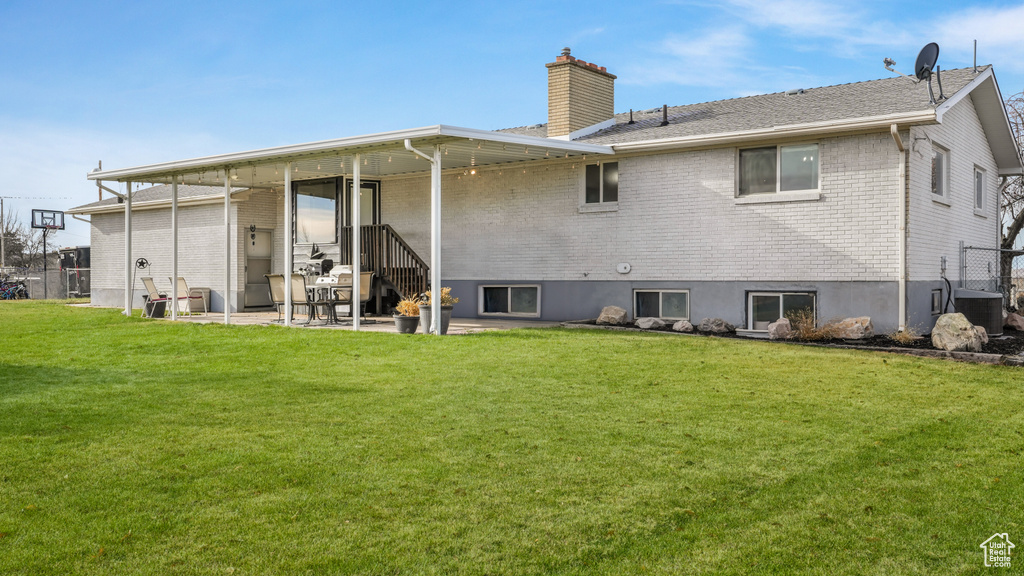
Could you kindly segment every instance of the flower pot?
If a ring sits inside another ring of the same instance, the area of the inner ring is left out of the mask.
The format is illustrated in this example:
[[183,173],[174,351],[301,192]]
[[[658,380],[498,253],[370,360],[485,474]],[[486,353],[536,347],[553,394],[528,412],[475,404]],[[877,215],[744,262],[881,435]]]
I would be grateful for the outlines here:
[[420,321],[420,316],[412,316],[394,315],[395,324],[399,333],[408,334],[414,334],[416,331]]
[[[420,323],[424,334],[430,333],[431,315],[431,307],[428,305],[422,305],[420,308]],[[452,314],[453,306],[441,306],[441,334],[446,334],[448,330]]]

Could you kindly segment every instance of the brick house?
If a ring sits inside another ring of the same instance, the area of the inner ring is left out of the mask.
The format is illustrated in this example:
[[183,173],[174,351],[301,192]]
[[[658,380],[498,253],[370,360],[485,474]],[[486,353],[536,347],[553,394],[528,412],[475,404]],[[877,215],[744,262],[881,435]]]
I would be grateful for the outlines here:
[[[549,65],[548,123],[495,131],[437,126],[91,173],[90,180],[121,183],[120,196],[76,208],[71,213],[92,215],[93,303],[125,306],[133,254],[153,262],[152,277],[167,278],[174,267],[193,284],[211,287],[214,310],[229,312],[267,303],[263,273],[301,268],[313,241],[337,262],[360,261],[383,277],[381,294],[407,293],[440,282],[461,298],[455,317],[512,316],[550,320],[594,318],[604,305],[620,305],[636,317],[688,318],[720,317],[755,334],[786,312],[809,307],[819,319],[868,315],[882,333],[906,326],[929,330],[946,295],[944,276],[955,280],[960,244],[998,247],[1000,185],[1005,177],[1023,172],[992,67],[942,71],[945,98],[930,104],[927,84],[896,78],[614,114],[614,75],[565,52]],[[172,195],[177,195],[176,226],[171,227]],[[140,181],[157,185],[131,192]]]

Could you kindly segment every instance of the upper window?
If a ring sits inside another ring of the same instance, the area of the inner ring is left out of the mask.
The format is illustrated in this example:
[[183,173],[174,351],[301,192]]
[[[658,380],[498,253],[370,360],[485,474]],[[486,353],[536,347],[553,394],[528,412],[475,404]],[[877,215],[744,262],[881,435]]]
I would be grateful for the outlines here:
[[933,146],[932,153],[931,188],[932,193],[938,197],[948,200],[949,194],[949,151],[937,146]]
[[337,182],[334,178],[326,181],[300,182],[295,184],[295,243],[337,243],[337,207],[338,197]]
[[985,207],[985,172],[982,168],[975,167],[974,176],[974,206],[976,211],[983,211]]
[[592,204],[613,203],[618,201],[618,162],[604,162],[585,166],[585,204]]
[[634,318],[651,317],[678,320],[689,320],[689,291],[649,290],[636,290],[634,302]]
[[818,190],[819,184],[819,144],[802,144],[798,145],[765,147],[739,150],[739,196],[782,192]]

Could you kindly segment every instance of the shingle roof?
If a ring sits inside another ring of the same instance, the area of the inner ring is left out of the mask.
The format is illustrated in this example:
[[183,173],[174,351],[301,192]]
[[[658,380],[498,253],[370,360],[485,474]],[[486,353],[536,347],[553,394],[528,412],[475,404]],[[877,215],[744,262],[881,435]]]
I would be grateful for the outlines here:
[[[171,185],[158,185],[152,187],[138,190],[132,193],[133,203],[170,202],[171,198]],[[178,192],[179,201],[200,197],[223,195],[224,186],[178,185]],[[77,207],[72,210],[77,213],[88,214],[94,209],[110,207],[119,204],[119,198],[108,198],[99,201]],[[231,193],[235,194],[245,190],[245,188],[232,188]]]
[[[662,108],[634,113],[635,124],[628,124],[629,112],[614,115],[615,125],[577,140],[583,142],[610,145],[633,142],[772,128],[778,126],[860,118],[923,111],[936,108],[929,101],[927,81],[915,84],[902,76],[884,79],[806,89],[797,95],[782,92],[672,107],[667,108],[669,125],[662,127]],[[975,74],[972,68],[942,70],[941,75],[944,95],[951,97],[989,67],[984,66]],[[547,124],[503,129],[508,133],[547,137]],[[938,83],[933,79],[933,91],[939,96]]]

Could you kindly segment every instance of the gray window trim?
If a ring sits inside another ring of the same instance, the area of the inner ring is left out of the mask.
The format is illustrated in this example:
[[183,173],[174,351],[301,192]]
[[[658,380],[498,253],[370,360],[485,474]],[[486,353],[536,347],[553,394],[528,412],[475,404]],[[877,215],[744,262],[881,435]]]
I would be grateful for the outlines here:
[[[508,317],[539,318],[541,315],[542,303],[542,288],[540,284],[482,284],[478,286],[478,315],[490,317]],[[537,309],[535,313],[513,313],[515,312],[502,313],[484,312],[484,288],[508,288],[509,308],[511,311],[511,288],[535,288],[537,291]]]

